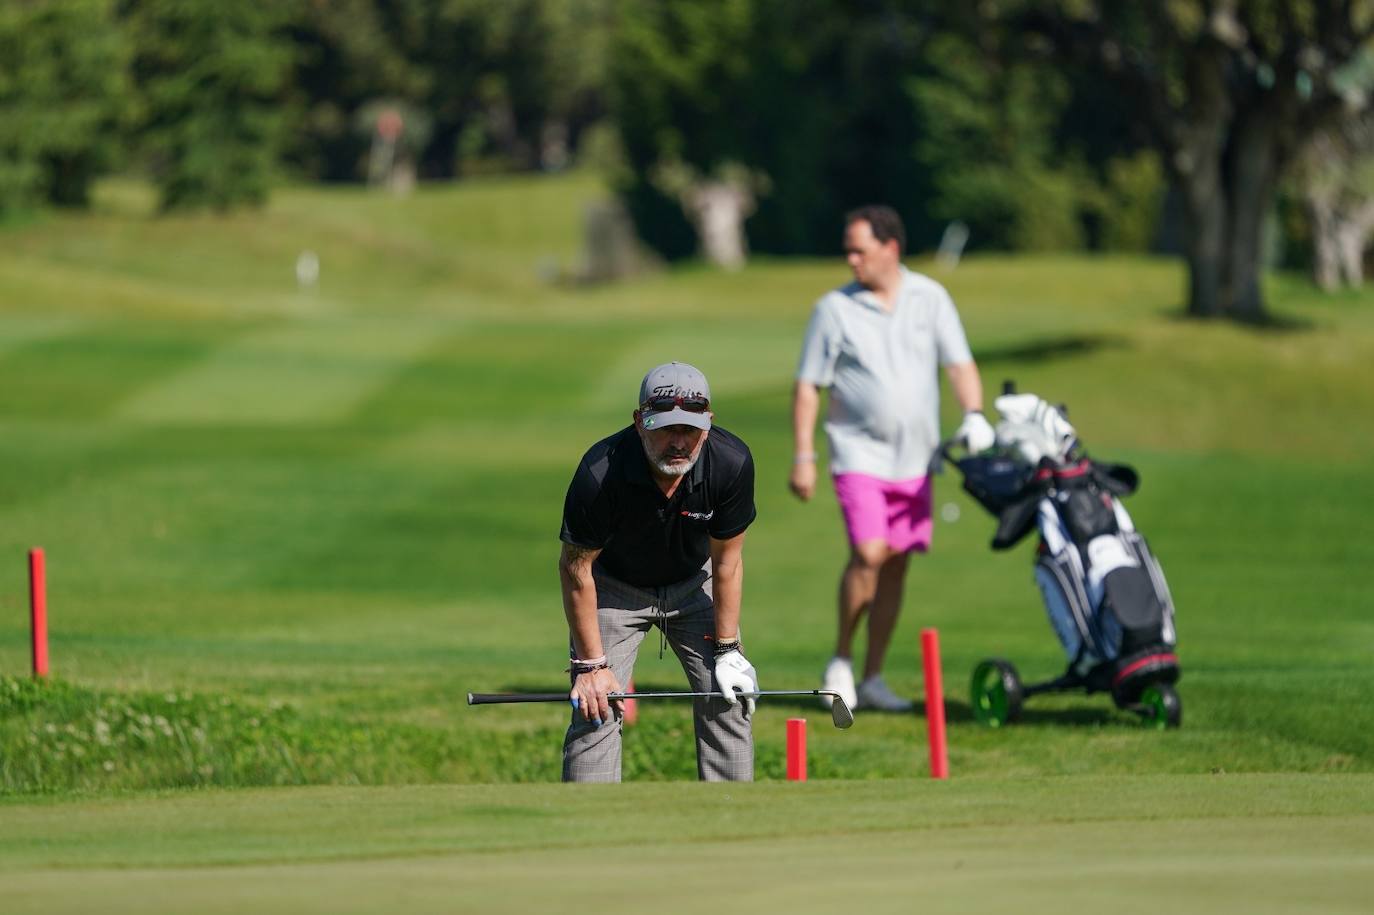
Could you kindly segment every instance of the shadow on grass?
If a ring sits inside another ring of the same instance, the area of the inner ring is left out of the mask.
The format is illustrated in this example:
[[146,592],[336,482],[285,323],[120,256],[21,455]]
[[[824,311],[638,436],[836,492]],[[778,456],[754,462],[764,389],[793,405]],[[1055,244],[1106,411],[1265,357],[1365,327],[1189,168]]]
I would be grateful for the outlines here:
[[977,355],[980,365],[993,365],[1003,363],[1033,363],[1086,355],[1105,349],[1127,349],[1131,344],[1123,337],[1112,335],[1080,335],[1046,339],[999,347],[980,348]]
[[1300,317],[1289,314],[1277,314],[1267,311],[1257,316],[1240,315],[1236,316],[1222,314],[1210,316],[1195,315],[1181,309],[1171,309],[1161,312],[1162,316],[1175,322],[1199,325],[1209,323],[1229,323],[1239,327],[1259,333],[1269,333],[1273,334],[1306,332],[1315,329],[1319,324],[1309,317]]

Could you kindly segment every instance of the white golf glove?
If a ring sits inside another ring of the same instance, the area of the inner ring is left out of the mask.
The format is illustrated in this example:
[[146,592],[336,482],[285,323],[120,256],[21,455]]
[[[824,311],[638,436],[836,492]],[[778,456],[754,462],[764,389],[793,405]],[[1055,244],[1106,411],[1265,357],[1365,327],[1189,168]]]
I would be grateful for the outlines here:
[[977,454],[993,446],[996,438],[993,428],[982,412],[977,410],[966,412],[963,421],[955,433],[954,439],[964,442],[966,448],[972,454]]
[[[758,689],[756,671],[737,647],[736,648],[716,657],[714,671],[717,689],[722,692],[726,701],[733,705],[739,703],[739,699],[734,692],[756,693]],[[755,698],[747,695],[744,699],[744,714],[747,719],[755,711]]]

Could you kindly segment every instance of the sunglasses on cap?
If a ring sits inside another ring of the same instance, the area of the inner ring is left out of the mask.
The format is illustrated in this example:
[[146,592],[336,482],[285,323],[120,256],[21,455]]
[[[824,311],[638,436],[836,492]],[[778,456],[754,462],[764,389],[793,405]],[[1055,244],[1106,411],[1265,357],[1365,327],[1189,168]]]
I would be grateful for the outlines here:
[[699,396],[658,396],[645,401],[640,406],[641,411],[656,413],[662,413],[678,408],[691,413],[704,413],[708,411],[710,404],[707,398]]

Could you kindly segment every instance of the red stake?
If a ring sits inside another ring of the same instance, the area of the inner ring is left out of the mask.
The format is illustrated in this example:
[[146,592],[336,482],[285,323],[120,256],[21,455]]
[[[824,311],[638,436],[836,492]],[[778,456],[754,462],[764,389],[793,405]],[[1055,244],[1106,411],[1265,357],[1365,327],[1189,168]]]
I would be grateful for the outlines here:
[[930,755],[931,777],[937,779],[947,779],[949,775],[944,704],[938,634],[935,628],[926,628],[921,631],[922,650],[925,676],[926,714]]
[[789,718],[787,722],[786,738],[787,747],[786,780],[797,781],[807,781],[806,719],[800,718]]
[[46,677],[49,671],[48,658],[46,590],[44,553],[42,548],[35,547],[29,551],[32,656],[33,674],[37,677]]

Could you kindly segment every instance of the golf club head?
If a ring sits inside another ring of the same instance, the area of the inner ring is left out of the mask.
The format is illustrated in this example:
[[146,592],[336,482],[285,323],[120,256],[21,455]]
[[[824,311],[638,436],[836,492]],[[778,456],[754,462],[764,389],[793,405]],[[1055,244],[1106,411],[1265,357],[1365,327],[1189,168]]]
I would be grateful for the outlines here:
[[852,711],[844,700],[837,692],[829,691],[821,691],[821,694],[832,697],[831,710],[833,723],[836,728],[847,729],[853,724],[854,720]]

